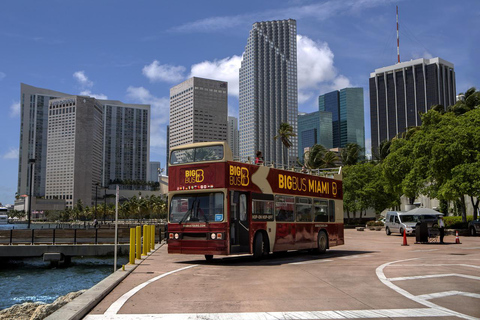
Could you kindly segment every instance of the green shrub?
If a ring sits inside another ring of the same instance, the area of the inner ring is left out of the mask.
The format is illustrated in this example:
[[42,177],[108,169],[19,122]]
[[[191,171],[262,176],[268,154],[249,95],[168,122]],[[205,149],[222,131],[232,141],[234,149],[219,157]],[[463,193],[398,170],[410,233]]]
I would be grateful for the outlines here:
[[384,226],[384,223],[381,221],[375,221],[374,224],[374,226]]
[[467,229],[468,226],[468,222],[473,220],[473,216],[467,216],[467,222],[462,222],[462,217],[460,216],[446,216],[445,218],[444,216],[445,228],[448,229]]
[[375,221],[369,221],[365,224],[368,226],[375,226]]

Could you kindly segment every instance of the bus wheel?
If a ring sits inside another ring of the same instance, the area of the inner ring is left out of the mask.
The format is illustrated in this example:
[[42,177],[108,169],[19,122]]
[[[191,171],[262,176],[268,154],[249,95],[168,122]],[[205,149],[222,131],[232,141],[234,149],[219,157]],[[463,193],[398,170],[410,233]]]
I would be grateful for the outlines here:
[[253,258],[259,260],[262,256],[264,252],[264,243],[263,236],[261,232],[257,232],[257,233],[255,236],[253,251]]
[[212,261],[213,259],[213,255],[205,255],[206,262],[207,261]]
[[386,231],[386,235],[391,235],[391,232],[389,228],[387,226],[385,230]]
[[320,253],[325,253],[327,248],[327,235],[324,231],[320,231],[318,235],[318,239],[317,243],[318,245],[317,252]]

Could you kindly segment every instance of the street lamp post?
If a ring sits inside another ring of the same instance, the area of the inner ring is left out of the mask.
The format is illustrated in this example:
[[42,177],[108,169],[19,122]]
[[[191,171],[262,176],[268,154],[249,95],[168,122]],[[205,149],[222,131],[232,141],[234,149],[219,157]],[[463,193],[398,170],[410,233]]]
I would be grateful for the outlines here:
[[27,228],[30,229],[31,219],[31,205],[33,194],[33,187],[34,179],[33,175],[34,173],[34,169],[35,159],[29,159],[28,164],[29,162],[30,168],[30,184],[29,193],[28,212],[28,224]]
[[97,198],[98,198],[97,194],[97,190],[99,183],[96,183],[95,186],[95,201],[94,214],[94,218],[96,221],[97,217]]
[[106,215],[106,195],[107,187],[104,187],[104,208],[103,219],[103,223],[105,223]]

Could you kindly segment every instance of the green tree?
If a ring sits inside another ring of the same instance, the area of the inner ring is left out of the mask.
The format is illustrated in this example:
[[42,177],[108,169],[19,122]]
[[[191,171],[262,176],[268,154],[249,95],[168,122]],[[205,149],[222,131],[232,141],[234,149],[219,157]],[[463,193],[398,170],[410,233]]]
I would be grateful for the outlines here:
[[284,122],[282,123],[281,123],[276,136],[274,136],[274,140],[280,139],[284,148],[283,147],[284,161],[284,165],[288,166],[288,150],[292,145],[291,138],[296,136],[296,135],[293,131],[293,127],[288,123]]
[[305,166],[310,169],[316,169],[336,167],[336,163],[338,159],[334,152],[328,150],[321,145],[315,144],[311,149],[304,154]]

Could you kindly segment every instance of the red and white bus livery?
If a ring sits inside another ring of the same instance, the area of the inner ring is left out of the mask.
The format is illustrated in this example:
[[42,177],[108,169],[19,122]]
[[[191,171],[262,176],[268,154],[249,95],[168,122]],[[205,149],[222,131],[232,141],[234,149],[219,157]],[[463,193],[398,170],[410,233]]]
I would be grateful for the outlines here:
[[168,252],[180,254],[203,254],[209,260],[215,255],[252,254],[257,258],[272,252],[308,249],[322,253],[331,247],[344,244],[343,201],[341,173],[329,173],[327,177],[305,174],[293,171],[276,169],[268,166],[251,164],[233,161],[231,150],[225,142],[203,142],[176,147],[171,150],[169,168],[169,181]]

